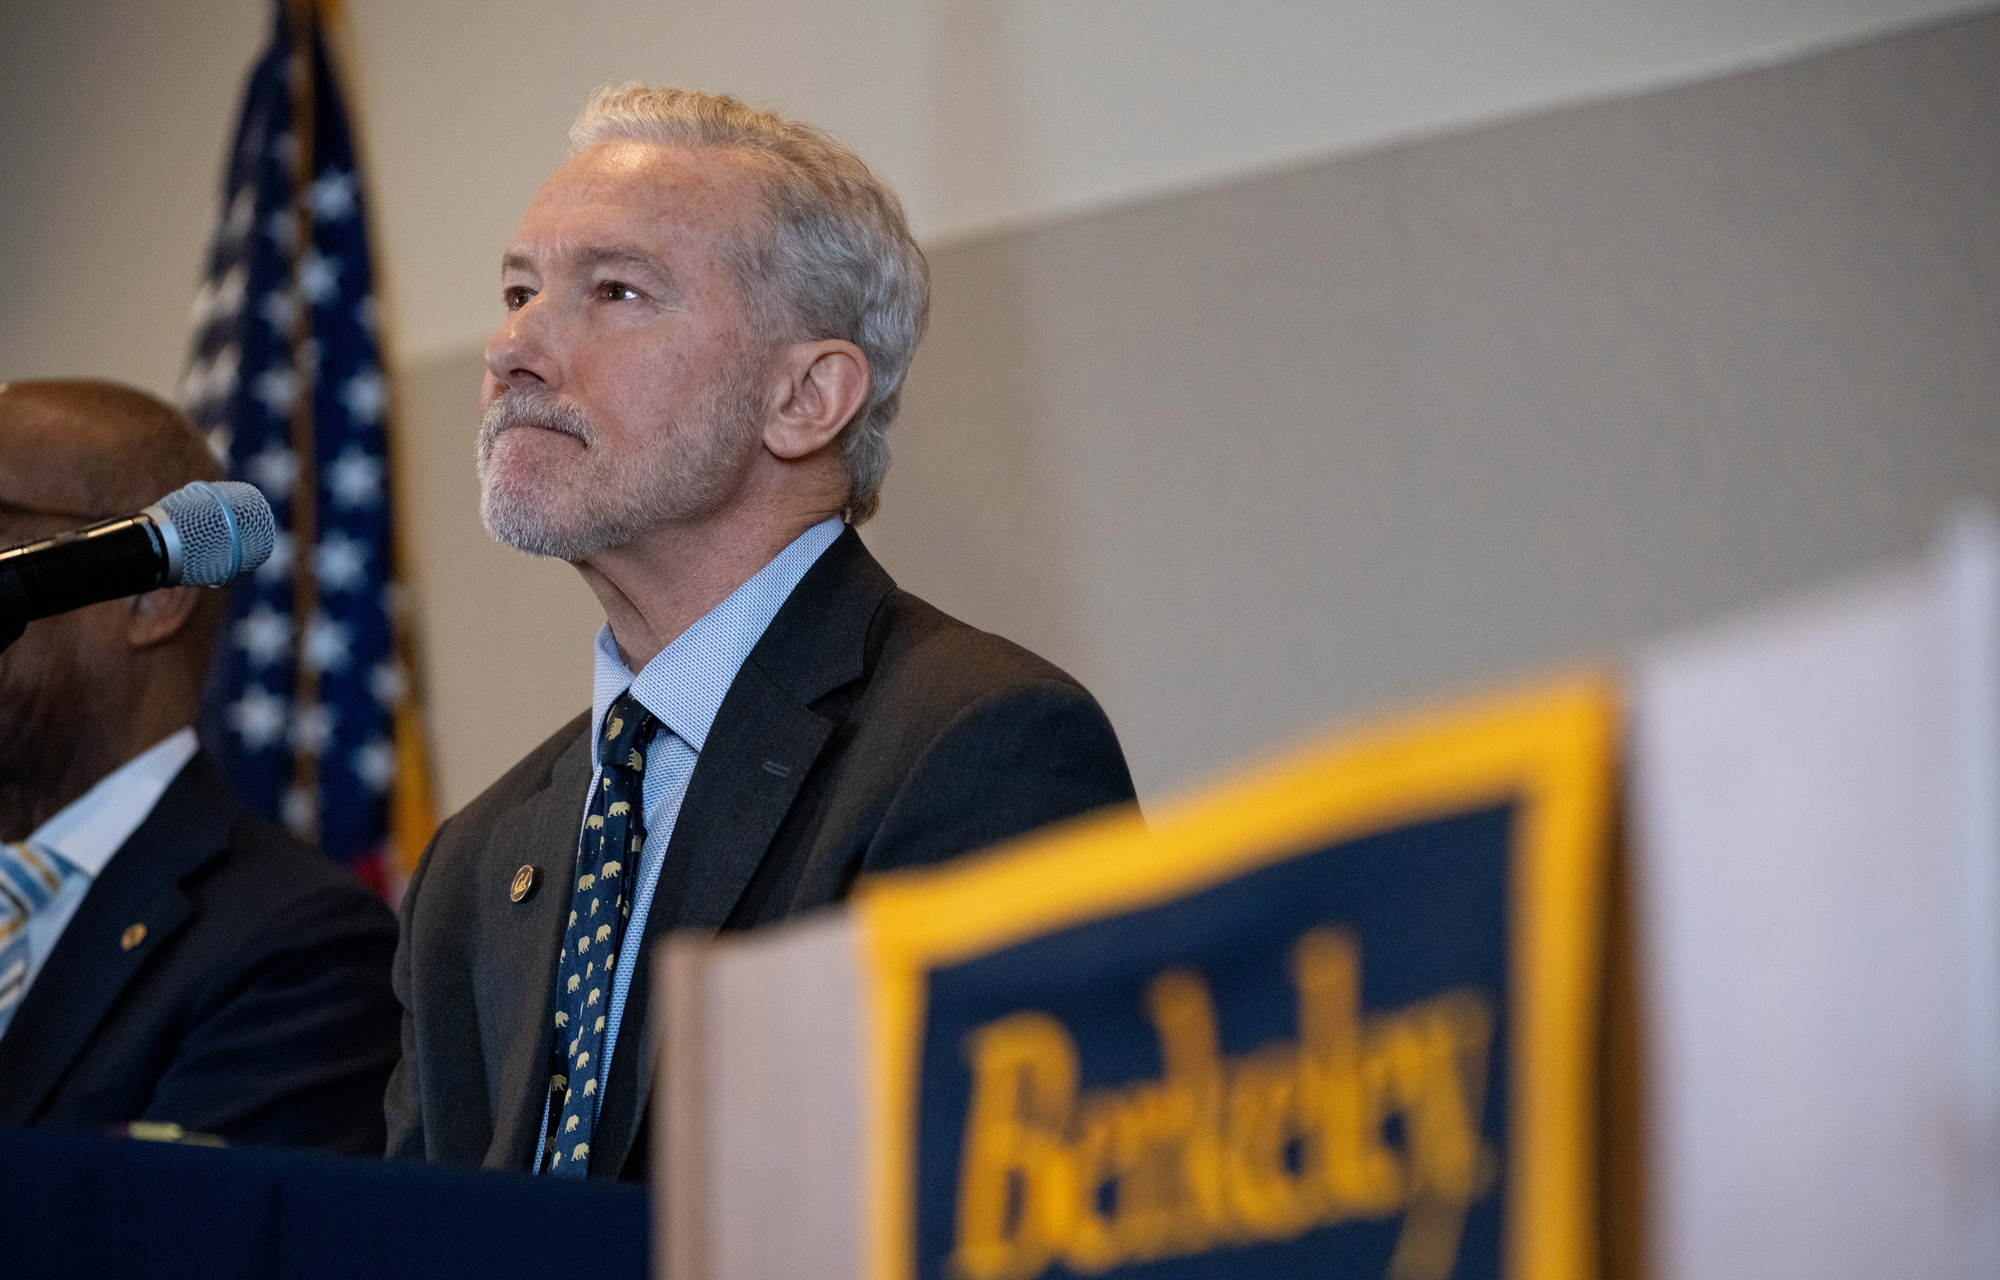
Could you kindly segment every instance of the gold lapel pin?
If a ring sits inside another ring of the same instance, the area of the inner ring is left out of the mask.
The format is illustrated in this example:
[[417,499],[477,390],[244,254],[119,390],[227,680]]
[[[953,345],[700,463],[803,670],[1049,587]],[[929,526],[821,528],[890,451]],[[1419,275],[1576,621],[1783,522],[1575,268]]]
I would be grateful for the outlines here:
[[120,938],[121,949],[128,952],[142,943],[148,934],[147,926],[143,923],[135,923],[125,929]]
[[524,901],[534,890],[538,877],[538,871],[534,866],[524,864],[516,872],[511,883],[509,895],[511,902],[518,903]]

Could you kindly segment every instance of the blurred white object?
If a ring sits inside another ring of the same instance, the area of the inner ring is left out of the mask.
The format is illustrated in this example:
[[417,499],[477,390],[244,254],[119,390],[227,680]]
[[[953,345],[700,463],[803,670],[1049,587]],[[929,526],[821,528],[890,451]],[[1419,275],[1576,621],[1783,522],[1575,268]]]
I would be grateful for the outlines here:
[[653,1058],[661,1070],[654,1120],[655,1241],[653,1271],[656,1280],[761,1280],[782,1277],[852,1280],[865,1274],[866,1154],[865,1007],[856,922],[845,908],[833,908],[758,931],[715,938],[674,934],[655,967],[656,989],[666,997]]
[[1955,521],[1929,563],[1660,645],[1641,656],[1634,673],[1634,828],[1649,1075],[1649,1234],[1653,1280],[2000,1277],[2000,656],[2000,544],[1989,516],[1969,511]]

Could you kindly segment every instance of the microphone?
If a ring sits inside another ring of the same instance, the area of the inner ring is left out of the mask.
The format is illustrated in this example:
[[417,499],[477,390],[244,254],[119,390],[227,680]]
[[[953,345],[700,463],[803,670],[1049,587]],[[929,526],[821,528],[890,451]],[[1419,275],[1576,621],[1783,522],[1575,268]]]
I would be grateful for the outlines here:
[[275,520],[261,491],[248,483],[196,481],[169,494],[137,514],[101,522],[0,552],[0,649],[17,639],[28,621],[161,588],[182,585],[218,587],[264,563],[275,546]]

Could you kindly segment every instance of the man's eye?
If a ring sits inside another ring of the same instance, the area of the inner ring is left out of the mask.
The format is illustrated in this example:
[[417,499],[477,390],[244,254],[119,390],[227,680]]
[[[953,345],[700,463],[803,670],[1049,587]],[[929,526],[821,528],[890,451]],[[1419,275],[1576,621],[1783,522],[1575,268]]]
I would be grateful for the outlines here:
[[509,311],[518,310],[526,304],[533,295],[533,291],[525,286],[513,286],[503,289],[503,299]]
[[599,292],[606,300],[615,301],[631,300],[640,296],[636,290],[620,282],[614,281],[609,281],[599,286]]

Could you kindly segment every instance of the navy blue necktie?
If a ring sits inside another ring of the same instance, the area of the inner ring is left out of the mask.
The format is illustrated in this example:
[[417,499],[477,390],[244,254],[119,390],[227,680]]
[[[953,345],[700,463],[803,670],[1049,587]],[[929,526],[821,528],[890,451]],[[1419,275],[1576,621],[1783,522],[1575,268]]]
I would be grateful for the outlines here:
[[600,751],[601,779],[584,822],[570,913],[558,969],[545,1156],[549,1174],[585,1177],[599,1099],[597,1086],[613,979],[622,949],[622,933],[630,910],[624,887],[644,845],[643,787],[646,749],[659,722],[627,690],[608,709]]

